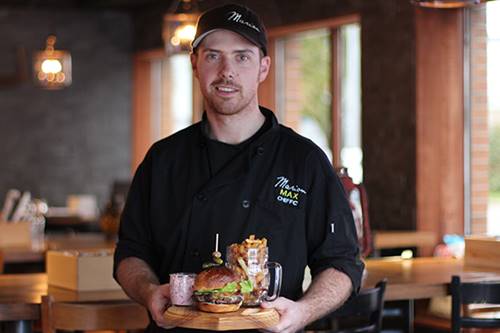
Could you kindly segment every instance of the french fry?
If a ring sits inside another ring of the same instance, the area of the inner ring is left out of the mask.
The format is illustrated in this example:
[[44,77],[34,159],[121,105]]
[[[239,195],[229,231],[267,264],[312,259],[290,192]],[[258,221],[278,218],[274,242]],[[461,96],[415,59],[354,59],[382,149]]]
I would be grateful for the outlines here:
[[242,258],[241,257],[237,259],[239,264],[244,272],[246,277],[248,278],[250,276],[247,265],[246,264]]

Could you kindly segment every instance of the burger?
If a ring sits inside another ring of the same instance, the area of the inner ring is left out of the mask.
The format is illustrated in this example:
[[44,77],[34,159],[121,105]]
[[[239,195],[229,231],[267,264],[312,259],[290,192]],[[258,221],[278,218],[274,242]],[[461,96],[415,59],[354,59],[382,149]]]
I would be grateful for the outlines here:
[[237,311],[241,306],[243,299],[243,294],[251,292],[253,289],[251,281],[242,279],[240,275],[232,270],[224,266],[216,266],[204,270],[197,275],[193,287],[193,296],[197,303],[199,309],[206,312],[219,313]]

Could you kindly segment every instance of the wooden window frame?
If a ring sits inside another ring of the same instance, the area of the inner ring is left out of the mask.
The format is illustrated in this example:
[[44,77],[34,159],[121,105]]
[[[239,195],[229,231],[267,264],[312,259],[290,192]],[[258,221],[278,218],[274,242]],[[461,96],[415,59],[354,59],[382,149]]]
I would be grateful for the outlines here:
[[[344,25],[356,23],[361,24],[361,18],[358,13],[349,15],[314,21],[272,28],[268,30],[268,52],[274,63],[276,40],[285,36],[311,30],[324,29],[329,29],[331,38],[331,94],[332,98],[331,109],[331,122],[332,134],[330,143],[332,150],[333,163],[336,167],[341,165],[340,153],[341,147],[341,116],[340,103],[341,87],[340,70],[342,65],[340,62],[341,58],[339,53],[343,51],[339,42],[339,28]],[[276,100],[275,95],[276,91],[275,66],[272,65],[268,77],[259,87],[259,100],[260,104],[273,110],[276,110]]]
[[[132,135],[131,170],[133,175],[150,147],[165,131],[168,132],[169,124],[171,117],[165,114],[155,114],[155,110],[159,107],[152,104],[152,99],[153,90],[152,87],[152,67],[159,61],[166,61],[168,57],[163,48],[149,50],[138,52],[133,56],[133,70],[132,119]],[[200,120],[202,115],[203,109],[202,105],[203,99],[198,85],[193,76],[193,123]],[[169,102],[169,93],[161,95],[160,108],[163,110]],[[162,81],[162,91],[166,92],[170,91],[169,82]],[[161,120],[160,129],[154,128],[153,123]],[[166,71],[163,67],[161,71]]]

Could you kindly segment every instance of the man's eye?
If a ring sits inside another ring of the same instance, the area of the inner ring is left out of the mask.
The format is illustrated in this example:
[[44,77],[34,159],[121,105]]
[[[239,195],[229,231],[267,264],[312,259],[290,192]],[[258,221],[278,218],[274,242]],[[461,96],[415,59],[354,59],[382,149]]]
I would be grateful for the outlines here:
[[206,59],[211,60],[216,60],[218,57],[218,55],[214,53],[210,53],[206,55]]
[[245,62],[249,60],[251,58],[247,55],[241,54],[243,55],[239,55],[239,59],[237,59],[241,62]]

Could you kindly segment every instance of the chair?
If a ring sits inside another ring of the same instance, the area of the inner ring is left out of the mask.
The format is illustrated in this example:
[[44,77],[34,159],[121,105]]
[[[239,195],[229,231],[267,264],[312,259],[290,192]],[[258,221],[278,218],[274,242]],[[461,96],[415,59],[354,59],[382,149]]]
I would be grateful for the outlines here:
[[349,300],[341,307],[325,317],[306,327],[306,331],[325,331],[339,333],[372,333],[381,332],[382,316],[384,301],[384,296],[386,284],[386,278],[376,284],[375,288],[365,289],[361,290],[359,294]]
[[358,237],[358,241],[360,252],[362,257],[366,257],[373,251],[371,231],[368,212],[368,198],[366,190],[363,184],[355,184],[348,173],[347,168],[344,167],[336,168],[337,174],[342,183],[352,211]]
[[500,328],[500,318],[494,318],[474,317],[463,307],[473,304],[485,304],[500,305],[500,281],[465,283],[461,281],[459,276],[453,276],[451,281],[450,290],[452,298],[452,333],[457,333],[461,331],[461,328]]
[[82,302],[78,303],[64,302],[55,302],[52,296],[42,296],[42,333],[54,333],[58,330],[76,331],[99,330],[142,330],[148,325],[149,321],[148,315],[146,309],[139,304],[128,301],[96,302]]

